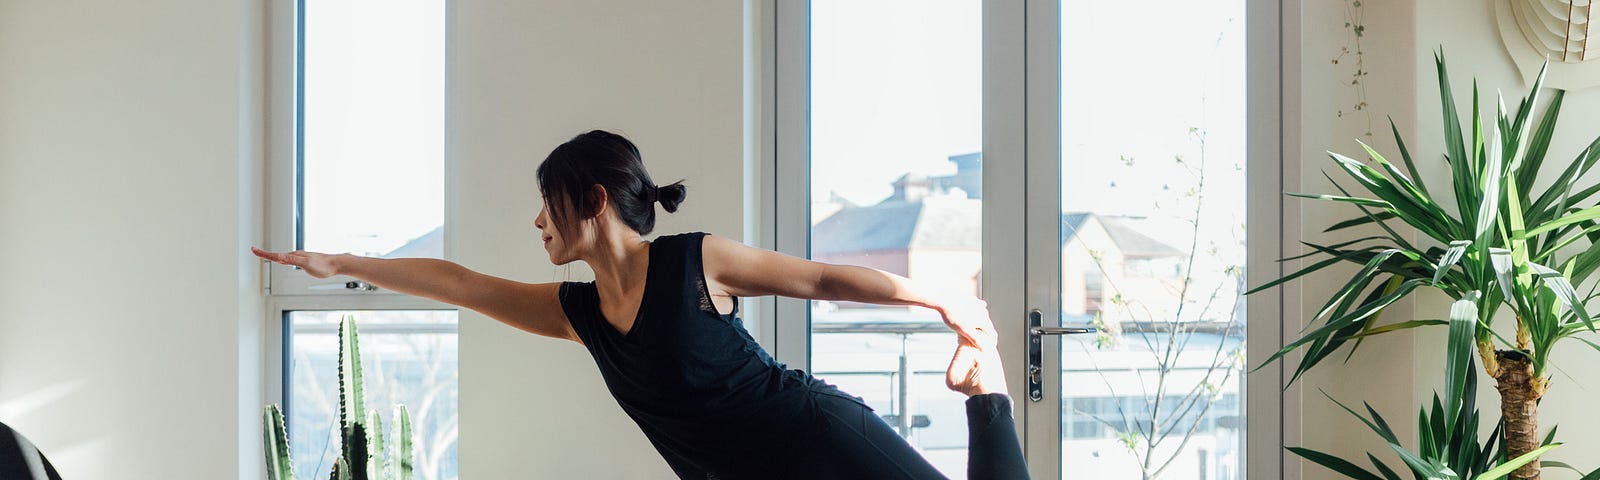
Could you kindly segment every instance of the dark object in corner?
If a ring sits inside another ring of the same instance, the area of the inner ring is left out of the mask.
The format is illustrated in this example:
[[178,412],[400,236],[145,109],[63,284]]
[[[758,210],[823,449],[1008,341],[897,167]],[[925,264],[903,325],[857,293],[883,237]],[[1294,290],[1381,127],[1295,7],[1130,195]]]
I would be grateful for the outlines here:
[[53,466],[35,446],[20,434],[3,423],[0,423],[0,479],[13,480],[62,480]]

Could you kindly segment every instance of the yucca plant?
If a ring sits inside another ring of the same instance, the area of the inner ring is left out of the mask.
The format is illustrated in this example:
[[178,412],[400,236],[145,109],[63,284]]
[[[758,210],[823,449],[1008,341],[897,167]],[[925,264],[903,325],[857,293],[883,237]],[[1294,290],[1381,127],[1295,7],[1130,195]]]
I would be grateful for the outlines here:
[[[1271,362],[1296,349],[1304,353],[1290,382],[1349,343],[1351,356],[1363,337],[1411,328],[1449,323],[1442,320],[1415,319],[1379,325],[1378,312],[1418,289],[1432,287],[1458,301],[1475,292],[1476,322],[1473,337],[1484,372],[1496,380],[1501,397],[1503,436],[1509,457],[1517,458],[1539,449],[1536,404],[1549,388],[1549,354],[1558,342],[1595,328],[1585,305],[1596,297],[1593,289],[1581,295],[1574,286],[1585,283],[1600,265],[1599,206],[1579,207],[1600,191],[1600,186],[1581,179],[1600,159],[1600,137],[1593,141],[1537,196],[1534,182],[1543,166],[1565,92],[1555,90],[1537,123],[1544,70],[1513,113],[1506,109],[1503,98],[1486,135],[1478,110],[1479,94],[1474,84],[1470,136],[1464,135],[1441,50],[1436,56],[1446,141],[1444,159],[1452,175],[1448,190],[1432,192],[1422,180],[1396,126],[1390,122],[1405,171],[1364,143],[1360,144],[1377,167],[1330,151],[1335,164],[1365,190],[1359,197],[1333,182],[1341,194],[1294,196],[1351,204],[1363,215],[1330,226],[1326,232],[1373,223],[1386,233],[1331,245],[1304,242],[1314,251],[1300,257],[1324,257],[1302,269],[1250,291],[1257,292],[1343,262],[1359,264],[1362,268],[1325,302],[1303,334],[1266,361]],[[1492,330],[1495,314],[1504,309],[1515,315],[1515,336],[1508,339]],[[1388,224],[1396,220],[1422,233],[1430,245],[1414,245]],[[1538,460],[1517,469],[1511,479],[1539,479]],[[1455,203],[1456,214],[1443,208],[1449,200]]]
[[[1489,480],[1501,478],[1561,444],[1553,443],[1554,430],[1545,439],[1541,447],[1508,461],[1501,437],[1503,428],[1498,425],[1484,442],[1479,441],[1480,416],[1476,406],[1476,369],[1473,358],[1477,295],[1473,293],[1451,305],[1449,339],[1445,373],[1446,383],[1443,400],[1436,392],[1430,408],[1425,407],[1419,412],[1417,450],[1404,448],[1383,416],[1364,402],[1366,416],[1329,397],[1335,403],[1361,421],[1384,440],[1392,451],[1396,453],[1416,480]],[[1287,447],[1289,451],[1349,478],[1360,480],[1402,480],[1395,470],[1370,453],[1366,456],[1375,470],[1368,470],[1350,461],[1320,451],[1299,447]]]
[[[394,412],[393,453],[386,450],[382,423],[377,411],[365,409],[363,370],[361,366],[358,335],[353,316],[341,318],[339,334],[339,360],[341,453],[335,460],[329,478],[335,480],[411,480],[413,476],[412,432],[408,411],[404,405],[395,405]],[[269,480],[295,480],[283,415],[276,404],[264,408],[264,445]]]

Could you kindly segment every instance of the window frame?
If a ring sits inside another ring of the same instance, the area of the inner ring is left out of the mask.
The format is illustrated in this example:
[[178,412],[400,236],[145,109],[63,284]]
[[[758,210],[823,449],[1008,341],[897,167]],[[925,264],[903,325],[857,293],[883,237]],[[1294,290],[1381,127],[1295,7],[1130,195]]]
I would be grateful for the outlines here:
[[[295,250],[300,240],[299,205],[301,198],[301,132],[303,101],[299,94],[303,86],[304,0],[272,2],[268,7],[267,57],[267,153],[263,178],[266,182],[265,215],[265,249],[276,251]],[[279,403],[287,418],[292,407],[289,400],[293,343],[288,313],[298,311],[317,311],[442,310],[459,311],[458,307],[441,302],[387,291],[329,290],[312,289],[313,286],[345,283],[356,279],[344,276],[315,279],[291,267],[264,262],[262,283],[264,290],[262,404]],[[454,258],[454,207],[453,158],[444,155],[444,259]]]

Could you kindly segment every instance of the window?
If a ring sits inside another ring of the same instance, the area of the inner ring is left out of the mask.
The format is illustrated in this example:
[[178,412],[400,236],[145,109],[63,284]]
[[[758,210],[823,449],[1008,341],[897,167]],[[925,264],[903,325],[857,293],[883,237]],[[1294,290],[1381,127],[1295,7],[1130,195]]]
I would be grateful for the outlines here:
[[363,363],[366,407],[382,416],[386,436],[393,433],[395,405],[406,405],[415,435],[413,451],[416,479],[454,478],[457,467],[455,441],[457,434],[457,312],[445,310],[417,310],[413,311],[294,311],[286,313],[291,349],[290,409],[287,424],[294,467],[297,472],[327,472],[338,449],[338,329],[341,318],[348,314],[356,319]]
[[[303,250],[391,258],[447,258],[449,249],[445,232],[444,131],[444,0],[304,0],[275,6],[273,30],[272,102],[268,247],[275,250]],[[415,479],[457,479],[457,311],[449,305],[375,289],[350,277],[318,279],[275,264],[269,270],[269,328],[277,382],[269,382],[268,398],[284,406],[294,467],[312,478],[328,474],[338,450],[337,324],[343,315],[353,316],[359,330],[368,410],[379,413],[388,437],[393,435],[395,404],[406,405],[412,424]]]
[[[1244,394],[1246,302],[1240,287],[1246,264],[1246,173],[1245,2],[1234,0],[1185,2],[1154,9],[1136,3],[1063,0],[1059,3],[1059,183],[1062,215],[1081,219],[1080,237],[1064,243],[1062,278],[1082,277],[1076,270],[1101,271],[1105,302],[1093,319],[1101,334],[1062,338],[1062,422],[1091,420],[1109,427],[1093,436],[1072,437],[1080,431],[1062,429],[1063,479],[1089,468],[1103,478],[1239,478],[1243,434],[1236,428],[1215,428],[1242,415],[1238,398]],[[1114,408],[1074,411],[1072,397],[1111,398]],[[1158,61],[1125,52],[1163,50]],[[1063,322],[1090,313],[1064,311]],[[1159,39],[1143,34],[1146,30],[1163,32]]]
[[[981,105],[981,3],[975,0],[952,0],[910,3],[893,1],[817,0],[810,2],[810,216],[808,220],[811,258],[828,263],[867,266],[926,282],[938,282],[950,290],[976,295],[982,262],[981,233],[983,209]],[[933,464],[950,477],[964,476],[968,454],[964,396],[947,389],[943,381],[956,338],[936,312],[918,307],[812,302],[809,363],[812,373],[864,399]]]
[[1091,320],[1102,313],[1102,304],[1104,300],[1104,277],[1098,269],[1087,269],[1083,274],[1084,289],[1083,306],[1084,316]]
[[302,87],[300,91],[300,192],[298,246],[307,250],[391,257],[443,257],[443,17],[443,0],[374,1],[370,0],[317,0],[303,2]]

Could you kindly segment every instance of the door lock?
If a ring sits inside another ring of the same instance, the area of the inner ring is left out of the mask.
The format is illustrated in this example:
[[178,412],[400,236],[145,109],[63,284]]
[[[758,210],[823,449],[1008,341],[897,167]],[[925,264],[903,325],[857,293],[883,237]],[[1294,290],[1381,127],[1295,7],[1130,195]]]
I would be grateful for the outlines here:
[[1047,327],[1042,325],[1043,313],[1038,309],[1033,309],[1028,314],[1028,358],[1027,373],[1029,397],[1032,402],[1042,402],[1043,396],[1042,337],[1048,335],[1065,335],[1095,333],[1097,329],[1089,327]]

